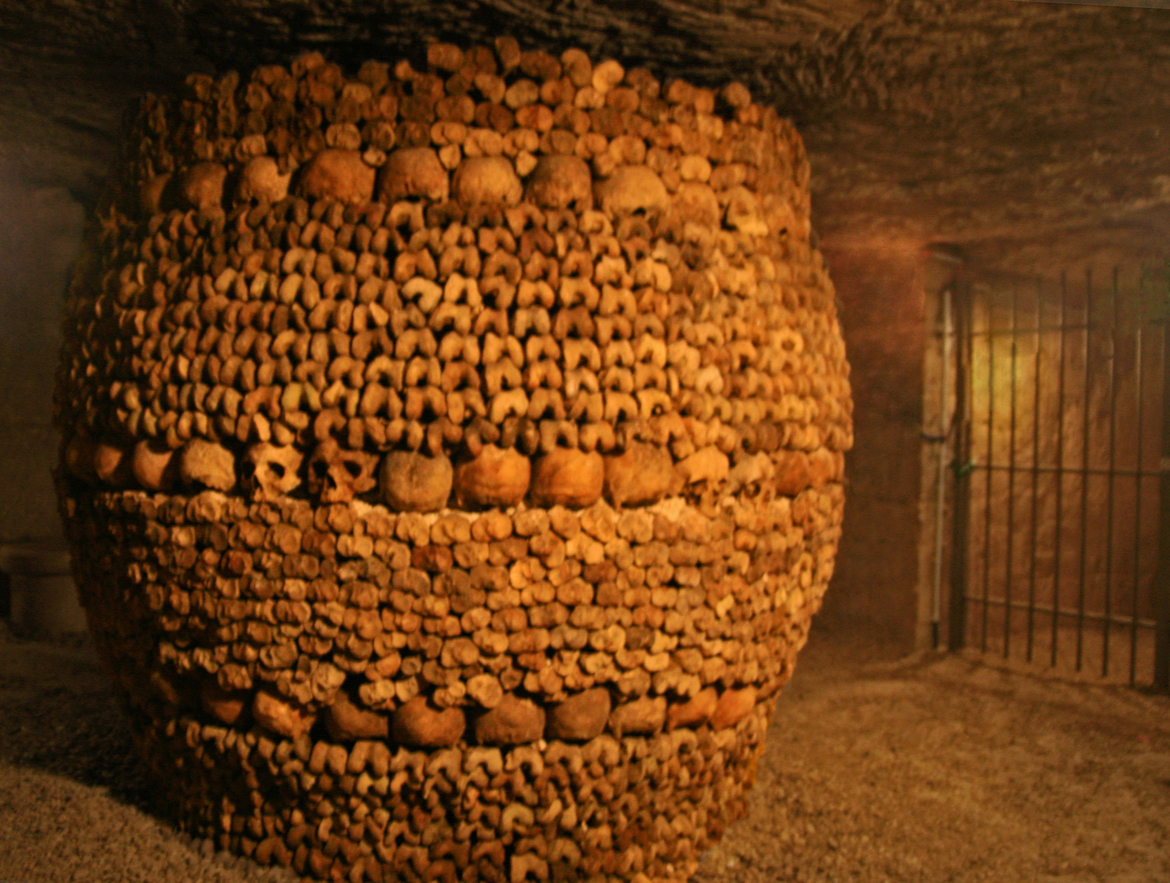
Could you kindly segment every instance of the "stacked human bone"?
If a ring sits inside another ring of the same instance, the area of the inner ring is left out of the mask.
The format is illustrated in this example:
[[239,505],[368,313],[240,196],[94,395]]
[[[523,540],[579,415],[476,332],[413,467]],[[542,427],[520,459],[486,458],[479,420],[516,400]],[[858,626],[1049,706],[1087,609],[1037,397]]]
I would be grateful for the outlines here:
[[569,51],[557,58],[501,38],[492,49],[430,45],[426,68],[368,62],[352,78],[316,53],[240,76],[191,76],[181,97],[145,99],[89,255],[70,291],[57,411],[66,439],[59,482],[81,593],[102,658],[123,690],[158,789],[177,823],[230,849],[322,879],[440,881],[682,881],[743,807],[775,696],[788,678],[832,570],[842,511],[842,453],[851,441],[849,385],[831,285],[809,238],[807,163],[797,134],[735,83],[715,92]]

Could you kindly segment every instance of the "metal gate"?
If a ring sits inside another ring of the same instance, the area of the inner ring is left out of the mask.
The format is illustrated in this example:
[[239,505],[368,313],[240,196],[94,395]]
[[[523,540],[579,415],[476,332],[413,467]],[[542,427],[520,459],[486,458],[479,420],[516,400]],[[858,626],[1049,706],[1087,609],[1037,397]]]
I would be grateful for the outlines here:
[[1112,270],[1109,274],[1066,276],[1053,283],[966,271],[953,289],[955,357],[953,546],[951,556],[950,644],[1138,685],[1170,686],[1170,569],[1170,486],[1164,484],[1162,470],[1170,467],[1170,413],[1165,313],[1167,297],[1164,272]]

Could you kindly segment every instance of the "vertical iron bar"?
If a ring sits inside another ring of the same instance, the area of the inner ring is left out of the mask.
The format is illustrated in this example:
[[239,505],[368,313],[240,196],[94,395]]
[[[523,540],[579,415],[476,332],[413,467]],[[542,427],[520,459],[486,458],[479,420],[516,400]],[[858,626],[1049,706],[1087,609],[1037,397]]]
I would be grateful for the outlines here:
[[951,353],[951,337],[953,321],[953,292],[954,280],[942,290],[939,303],[941,332],[940,405],[939,421],[940,429],[938,445],[935,531],[934,544],[934,574],[932,584],[931,613],[931,633],[932,649],[938,650],[940,643],[942,582],[943,562],[945,552],[943,531],[946,499],[946,469],[947,439],[951,436],[947,414],[949,392],[948,387]]
[[1009,368],[1009,436],[1007,480],[1007,532],[1005,553],[1006,565],[1004,592],[1004,634],[1003,655],[1006,659],[1010,654],[1014,547],[1015,472],[1016,468],[1015,448],[1017,417],[1017,391],[1016,374],[1018,319],[1018,290],[1013,283],[1011,291],[1010,332],[1009,338],[1011,344]]
[[973,327],[969,284],[961,267],[959,281],[955,283],[952,301],[956,350],[954,418],[956,422],[955,431],[954,508],[952,524],[953,539],[951,554],[951,588],[949,606],[950,619],[948,641],[950,648],[954,650],[966,645],[969,579],[969,548],[971,425],[969,386],[972,373]]
[[1092,395],[1092,303],[1093,297],[1091,271],[1086,271],[1085,282],[1085,318],[1083,432],[1082,441],[1081,516],[1080,557],[1076,636],[1076,671],[1082,671],[1084,642],[1088,539],[1089,487],[1089,455]]
[[1162,414],[1159,466],[1159,535],[1158,558],[1154,581],[1155,630],[1154,687],[1162,691],[1170,691],[1170,317],[1167,313],[1167,306],[1170,302],[1170,290],[1160,305],[1161,345]]
[[986,653],[989,619],[990,585],[990,551],[992,516],[992,486],[994,474],[994,407],[995,401],[994,316],[992,296],[988,294],[986,311],[987,321],[988,396],[986,489],[985,498],[984,529],[982,613],[981,651]]
[[1118,275],[1115,267],[1110,292],[1112,311],[1112,323],[1110,342],[1108,399],[1109,423],[1109,463],[1106,493],[1106,508],[1107,528],[1106,533],[1105,596],[1102,642],[1102,677],[1107,677],[1109,672],[1110,634],[1112,607],[1113,554],[1114,536],[1114,498],[1116,471],[1116,425],[1117,345],[1119,300],[1117,295]]
[[1054,547],[1053,608],[1051,651],[1051,665],[1056,666],[1058,658],[1059,614],[1060,606],[1060,580],[1062,568],[1063,493],[1064,469],[1064,416],[1065,394],[1065,331],[1067,293],[1066,276],[1062,271],[1060,282],[1060,289],[1057,338],[1059,347],[1059,358],[1057,400],[1058,424],[1056,446],[1055,526]]
[[1143,467],[1144,441],[1143,360],[1143,324],[1145,320],[1144,290],[1138,292],[1139,311],[1135,325],[1134,385],[1136,402],[1137,441],[1135,479],[1136,493],[1134,519],[1134,564],[1132,606],[1132,618],[1130,632],[1130,668],[1129,681],[1131,686],[1136,683],[1137,663],[1139,601],[1141,580],[1141,559]]
[[1040,441],[1039,431],[1041,400],[1042,336],[1041,327],[1043,323],[1042,306],[1042,283],[1036,282],[1036,350],[1034,363],[1033,428],[1031,491],[1031,516],[1029,580],[1027,618],[1026,659],[1031,662],[1033,658],[1038,528],[1038,507],[1040,463]]

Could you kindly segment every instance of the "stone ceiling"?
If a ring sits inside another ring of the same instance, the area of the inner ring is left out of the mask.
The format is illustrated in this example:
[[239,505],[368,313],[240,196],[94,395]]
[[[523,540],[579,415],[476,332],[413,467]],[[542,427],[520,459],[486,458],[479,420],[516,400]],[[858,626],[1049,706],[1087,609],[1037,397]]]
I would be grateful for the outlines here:
[[1091,229],[1116,238],[1158,239],[1170,209],[1170,9],[990,0],[554,0],[242,0],[230,4],[202,0],[29,0],[0,7],[0,173],[40,185],[61,186],[90,204],[113,156],[122,108],[139,91],[166,89],[191,70],[223,70],[287,58],[313,47],[341,62],[418,55],[428,36],[473,43],[511,32],[526,44],[555,49],[578,45],[597,58],[610,56],[707,85],[738,79],[798,124],[813,160],[815,222],[823,235],[964,242],[1030,239]]

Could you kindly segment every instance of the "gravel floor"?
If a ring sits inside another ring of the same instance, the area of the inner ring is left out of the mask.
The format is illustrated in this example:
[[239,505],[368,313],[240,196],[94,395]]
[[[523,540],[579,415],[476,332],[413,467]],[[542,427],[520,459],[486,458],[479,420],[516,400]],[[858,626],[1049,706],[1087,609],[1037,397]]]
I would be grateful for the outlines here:
[[[780,700],[747,818],[730,827],[722,844],[706,853],[694,883],[746,883],[851,881],[1045,883],[1164,883],[1170,879],[1170,698],[987,665],[972,657],[923,655],[893,664],[865,661],[874,651],[863,642],[843,640],[821,629],[803,655],[799,672]],[[293,876],[225,856],[176,833],[146,812],[150,783],[137,775],[128,731],[89,647],[24,642],[0,638],[0,881],[30,883],[149,881],[155,883],[287,881]]]

